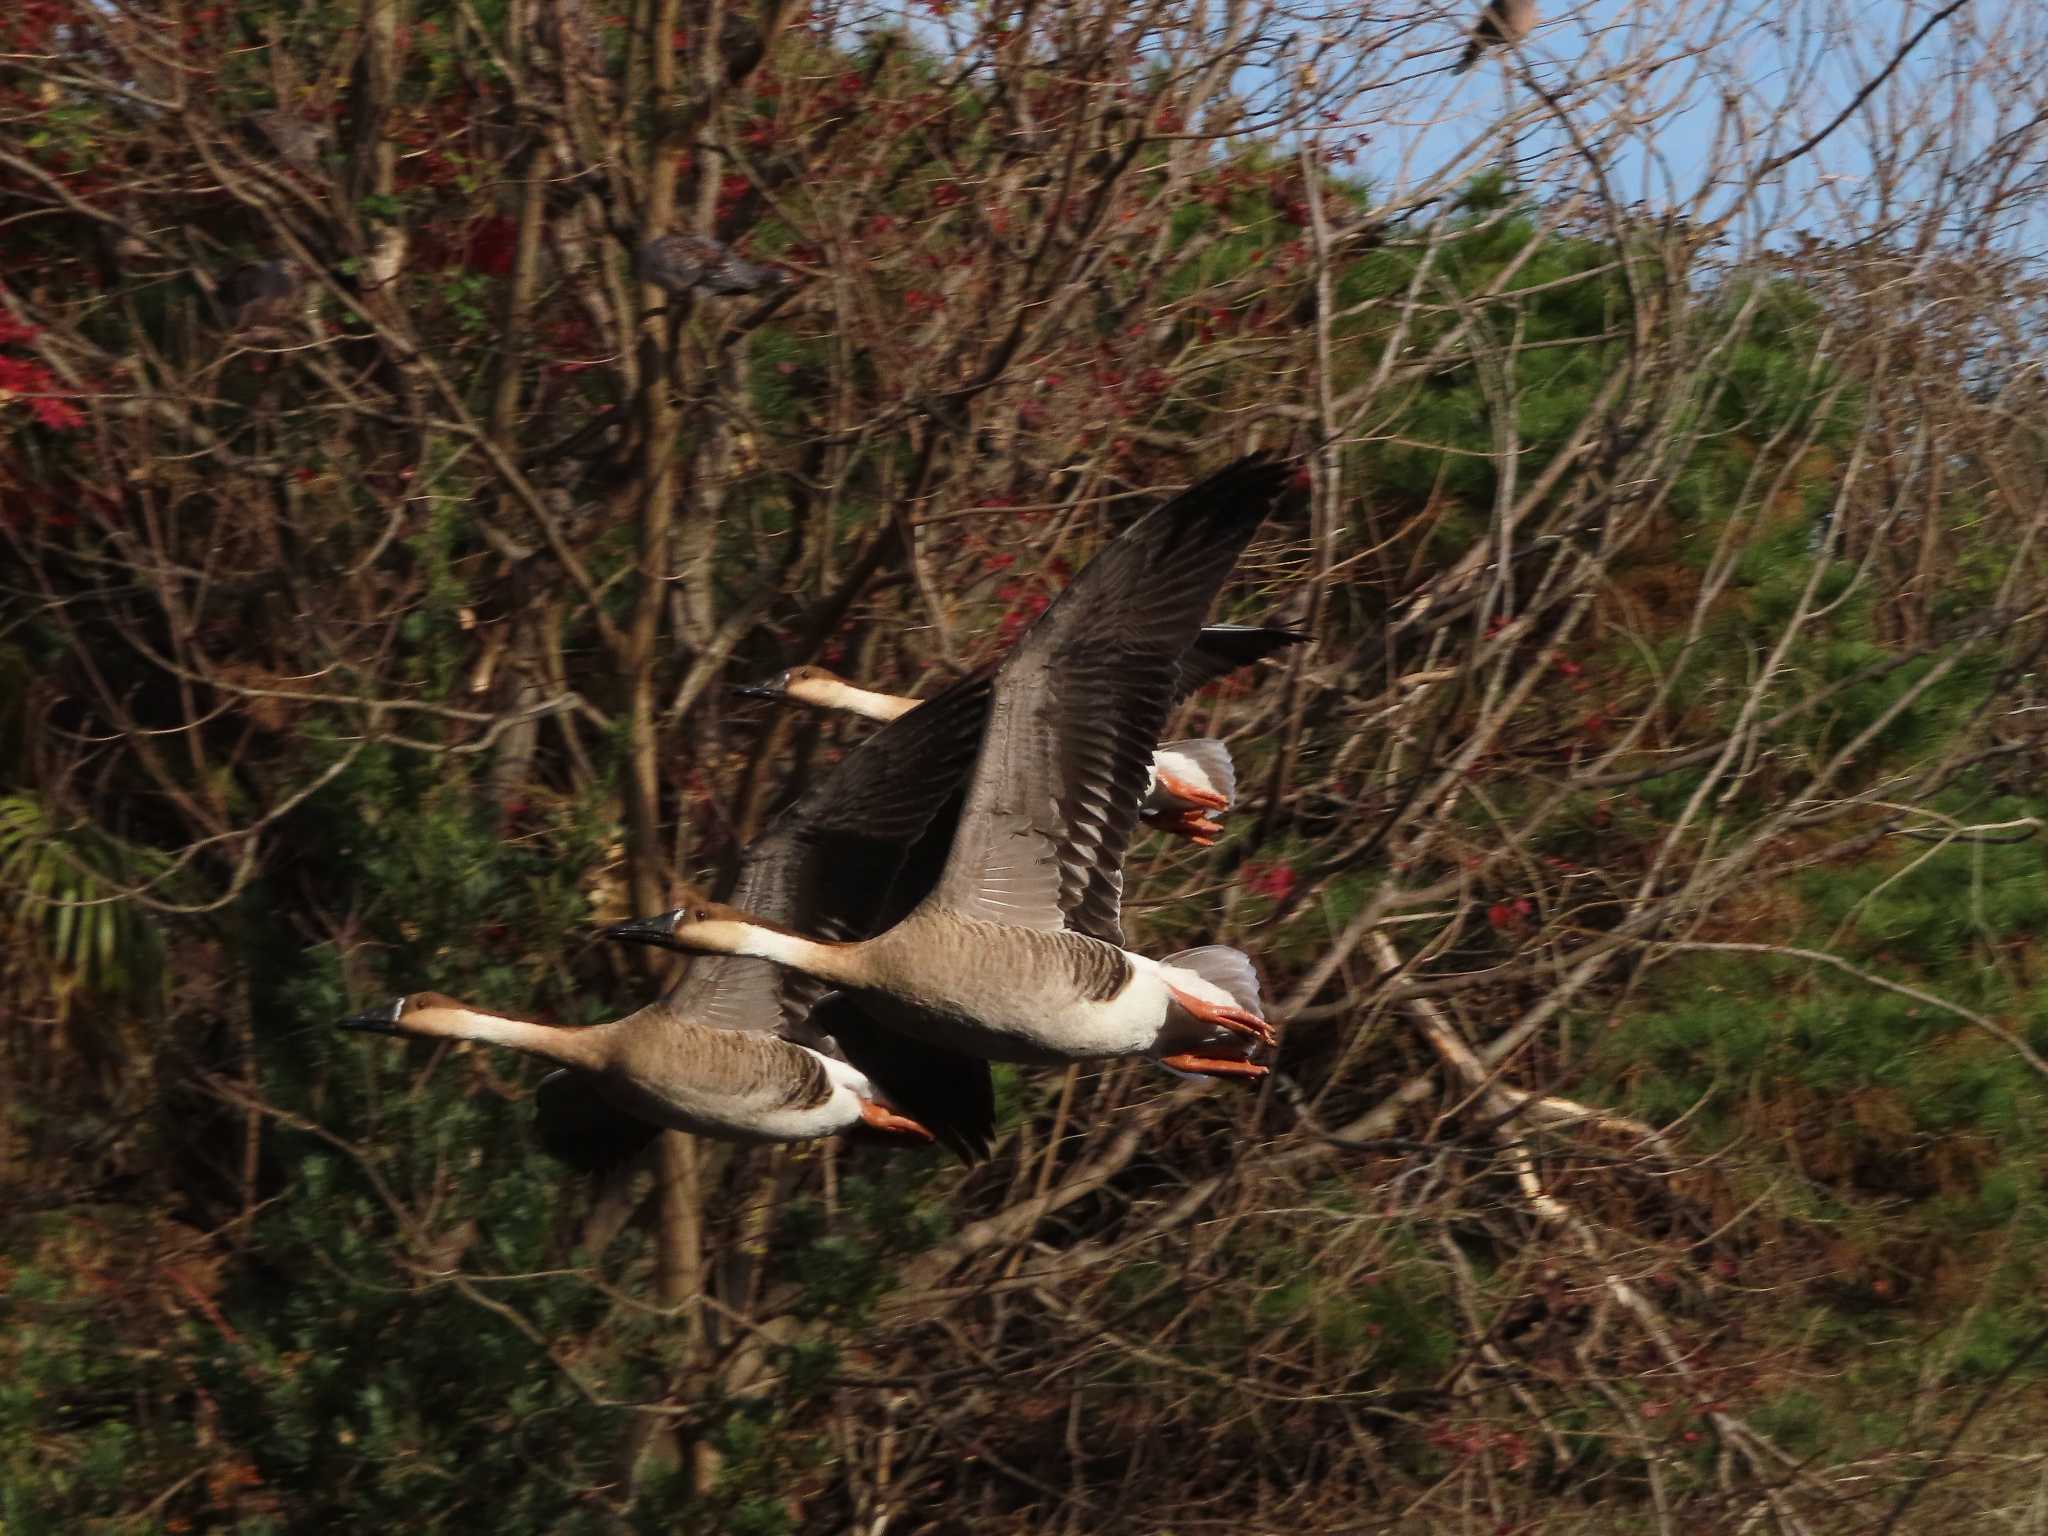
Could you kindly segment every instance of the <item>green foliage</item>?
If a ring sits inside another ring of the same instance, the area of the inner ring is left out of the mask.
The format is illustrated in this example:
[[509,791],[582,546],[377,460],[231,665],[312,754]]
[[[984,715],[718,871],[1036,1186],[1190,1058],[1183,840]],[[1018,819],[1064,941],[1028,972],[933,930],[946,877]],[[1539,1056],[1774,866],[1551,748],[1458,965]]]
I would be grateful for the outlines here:
[[[1508,204],[1497,183],[1480,183],[1468,196],[1459,231],[1434,254],[1383,251],[1367,254],[1342,281],[1343,299],[1354,306],[1370,298],[1391,298],[1409,289],[1429,259],[1433,290],[1447,301],[1434,326],[1445,329],[1458,322],[1463,298],[1482,294],[1511,261],[1518,263],[1515,287],[1530,291],[1512,304],[1476,307],[1477,324],[1499,333],[1518,324],[1525,344],[1576,339],[1585,344],[1566,347],[1525,347],[1515,354],[1513,377],[1500,381],[1481,377],[1478,364],[1461,354],[1422,383],[1386,446],[1360,451],[1357,473],[1381,492],[1420,503],[1434,493],[1448,493],[1454,508],[1436,537],[1447,551],[1462,547],[1479,525],[1472,521],[1492,500],[1495,400],[1502,386],[1513,393],[1524,476],[1534,474],[1580,424],[1611,365],[1610,344],[1599,339],[1616,326],[1626,327],[1626,294],[1612,268],[1612,253],[1599,241],[1560,235],[1538,242],[1533,259],[1526,255],[1534,233],[1533,216]],[[1369,306],[1345,325],[1346,356],[1361,379],[1376,365],[1384,323]],[[1423,350],[1436,338],[1428,327],[1405,332],[1410,345]]]
[[[1207,1303],[1202,1338],[1206,1351],[1222,1366],[1258,1340],[1323,1359],[1334,1379],[1370,1380],[1383,1389],[1433,1384],[1455,1355],[1458,1339],[1448,1280],[1441,1264],[1423,1249],[1423,1233],[1404,1223],[1384,1224],[1346,1212],[1346,1191],[1332,1190],[1333,1211],[1313,1225],[1326,1239],[1310,1247],[1275,1230],[1266,1242],[1247,1242],[1240,1266],[1250,1303],[1240,1311],[1215,1299]],[[1156,1271],[1152,1311],[1175,1296],[1168,1274]]]
[[856,1329],[869,1317],[876,1302],[894,1283],[896,1270],[904,1258],[929,1248],[947,1231],[948,1214],[922,1192],[933,1176],[929,1166],[906,1167],[897,1163],[884,1176],[850,1175],[840,1191],[851,1220],[834,1233],[818,1204],[797,1201],[786,1208],[781,1225],[784,1273],[801,1288],[796,1313],[808,1319],[828,1319]]
[[140,1504],[134,1490],[164,1483],[201,1455],[194,1424],[184,1415],[129,1416],[126,1408],[140,1397],[171,1403],[189,1388],[178,1361],[198,1332],[189,1322],[164,1329],[147,1294],[148,1272],[123,1271],[124,1251],[147,1250],[155,1240],[144,1219],[104,1206],[51,1217],[15,1212],[0,1223],[0,1244],[15,1258],[0,1296],[0,1526],[11,1532],[55,1533]]
[[[228,1308],[248,1330],[239,1346],[222,1343],[205,1363],[204,1380],[236,1438],[255,1447],[265,1481],[297,1489],[296,1516],[349,1523],[374,1517],[434,1530],[484,1494],[507,1521],[537,1529],[572,1512],[574,1479],[600,1477],[596,1448],[618,1433],[617,1417],[589,1403],[536,1341],[451,1287],[419,1286],[394,1259],[395,1235],[357,1168],[309,1151],[300,1167],[302,1197],[282,1204],[259,1234],[279,1267],[274,1277],[247,1277]],[[551,1171],[530,1165],[495,1171],[486,1188],[475,1189],[477,1221],[491,1237],[492,1262],[527,1271],[545,1267],[538,1212],[550,1204]],[[544,1337],[587,1332],[603,1317],[604,1303],[578,1281],[566,1277],[523,1284],[516,1293],[520,1309]],[[578,1369],[608,1386],[602,1367],[586,1363]],[[554,1475],[534,1477],[535,1460],[544,1458]]]
[[[1992,945],[2041,933],[2048,925],[2048,852],[2035,840],[1993,844],[1974,840],[1924,846],[1902,861],[1872,861],[1849,869],[1810,873],[1802,879],[1800,892],[1817,932],[1845,932],[1864,956],[1884,955],[1920,966],[1946,966],[1974,941]],[[1992,824],[2041,814],[2048,805],[2008,797],[1975,804],[1957,796],[1942,807]],[[1974,995],[1997,971],[1970,967],[1956,978]]]
[[[1695,318],[1702,346],[1716,346],[1721,361],[1714,389],[1703,412],[1686,424],[1700,433],[1701,447],[1686,461],[1673,490],[1672,507],[1703,532],[1718,532],[1729,519],[1757,516],[1753,475],[1760,446],[1809,432],[1819,451],[1809,463],[1816,472],[1796,482],[1807,514],[1785,537],[1787,553],[1804,554],[1804,541],[1831,490],[1826,456],[1847,446],[1865,409],[1858,390],[1842,386],[1838,368],[1818,352],[1825,318],[1813,296],[1792,281],[1745,275]],[[1830,390],[1840,390],[1826,419],[1815,418]],[[1696,540],[1689,557],[1704,561],[1712,541]],[[1721,338],[1732,333],[1732,343],[1722,347]]]
[[60,831],[52,827],[42,804],[31,795],[0,795],[0,889],[15,894],[10,915],[18,930],[34,934],[53,967],[75,984],[102,992],[140,996],[158,984],[164,946],[157,926],[129,896],[131,889],[164,873],[170,861],[154,850],[128,843],[86,823]]
[[1941,1345],[1950,1363],[1950,1378],[1957,1381],[1985,1381],[2021,1364],[2023,1352],[2032,1349],[2025,1362],[2038,1374],[2046,1368],[2036,1343],[2041,1328],[2048,1325],[2048,1316],[2038,1304],[1976,1310],[1956,1326]]
[[[1801,1180],[1756,1180],[1746,1197],[1766,1219],[1829,1231],[1850,1251],[1870,1253],[1881,1276],[1902,1253],[1982,1298],[1961,1321],[1926,1344],[1946,1380],[1993,1373],[2011,1359],[2038,1320],[2028,1296],[2048,1222],[2040,1175],[2048,1150],[2048,1115],[2033,1068],[1949,1010],[1789,956],[1701,955],[1675,960],[1656,971],[1644,1003],[1585,1041],[1609,1091],[1653,1123],[1685,1122],[1693,1144],[1747,1160],[1759,1146],[1796,1146]],[[2048,918],[2048,853],[2035,841],[1970,840],[1885,846],[1857,861],[1810,869],[1795,879],[1799,931],[1773,934],[1785,942],[1843,955],[1865,970],[2001,1018],[2042,1015],[2041,990],[2027,985],[2031,953]],[[1902,1381],[1836,1394],[1800,1390],[1773,1398],[1753,1420],[1789,1451],[1887,1446],[1902,1432],[1895,1418],[1859,1405],[1926,1390],[1914,1364]],[[1814,1337],[1835,1339],[1863,1378],[1894,1357],[1857,1320],[1854,1285],[1839,1308],[1816,1308]],[[1985,796],[1960,787],[1939,809],[1968,822],[2018,822],[2048,810],[2040,800]],[[1903,1324],[1889,1313],[1872,1322],[1887,1341]],[[1956,716],[1935,691],[1928,708],[1952,723]]]
[[1828,1417],[1825,1407],[1812,1393],[1795,1389],[1781,1394],[1763,1403],[1750,1417],[1755,1427],[1789,1455],[1801,1456],[1810,1454],[1820,1446]]
[[[195,1455],[188,1415],[144,1433],[119,1418],[50,1419],[54,1399],[122,1403],[135,1391],[204,1392],[215,1436],[246,1450],[244,1528],[268,1529],[264,1489],[290,1489],[290,1525],[380,1523],[420,1530],[473,1529],[482,1507],[507,1529],[588,1529],[582,1489],[604,1483],[624,1427],[622,1410],[601,1405],[646,1394],[661,1327],[637,1313],[614,1320],[611,1299],[557,1262],[554,1212],[565,1190],[559,1169],[535,1150],[519,1109],[485,1093],[461,1058],[422,1078],[423,1049],[334,1036],[330,1023],[357,1005],[332,950],[305,951],[260,880],[233,914],[269,1097],[291,1121],[265,1142],[275,1191],[246,1235],[263,1264],[239,1267],[218,1302],[225,1328],[182,1324],[173,1349],[146,1356],[97,1329],[70,1276],[36,1267],[16,1270],[9,1309],[45,1320],[9,1334],[20,1350],[0,1405],[10,1529],[37,1529],[122,1508],[124,1483],[147,1485],[161,1466]],[[397,992],[429,983],[508,1003],[570,994],[550,963],[487,935],[572,929],[583,913],[571,871],[587,866],[603,826],[587,807],[564,803],[534,837],[506,840],[496,811],[450,760],[371,749],[332,780],[298,825],[301,864],[344,888],[380,892],[364,917],[387,941],[381,985]],[[473,1221],[463,1267],[532,1278],[482,1293],[445,1283],[417,1267],[421,1234],[402,1222],[390,1196],[412,1209],[445,1200],[451,1228]],[[606,1340],[572,1366],[552,1356],[549,1339]],[[188,1378],[153,1390],[136,1369],[142,1358]],[[351,1151],[302,1127],[345,1127]],[[504,1063],[508,1077],[531,1081],[539,1072]],[[339,751],[315,737],[311,754]]]

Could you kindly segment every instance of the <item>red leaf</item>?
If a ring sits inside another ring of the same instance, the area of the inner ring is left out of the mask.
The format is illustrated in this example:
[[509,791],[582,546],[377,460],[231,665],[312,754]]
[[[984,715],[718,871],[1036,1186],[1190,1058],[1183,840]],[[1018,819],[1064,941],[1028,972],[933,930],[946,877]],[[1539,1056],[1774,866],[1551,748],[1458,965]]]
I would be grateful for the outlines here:
[[1255,894],[1265,896],[1277,901],[1285,900],[1291,893],[1297,882],[1296,872],[1289,864],[1277,861],[1270,863],[1251,861],[1244,868],[1244,876],[1247,887]]
[[1533,911],[1533,905],[1528,897],[1519,897],[1509,901],[1496,902],[1488,908],[1488,921],[1495,929],[1505,931],[1517,931],[1524,927]]
[[54,430],[74,430],[85,425],[85,418],[78,409],[66,401],[42,397],[32,402],[31,411],[46,426]]
[[469,269],[492,275],[502,276],[509,274],[513,263],[517,240],[517,224],[510,217],[494,216],[478,221],[469,231],[464,260]]
[[24,359],[0,356],[0,394],[34,394],[49,388],[54,381],[47,368],[40,363]]

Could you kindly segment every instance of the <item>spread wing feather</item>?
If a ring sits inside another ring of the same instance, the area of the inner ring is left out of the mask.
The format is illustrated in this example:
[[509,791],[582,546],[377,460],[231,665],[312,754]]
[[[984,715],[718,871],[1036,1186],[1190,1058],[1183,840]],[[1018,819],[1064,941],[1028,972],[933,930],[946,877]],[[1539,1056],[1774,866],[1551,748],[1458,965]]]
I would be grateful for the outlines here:
[[1262,626],[1226,624],[1205,626],[1181,660],[1175,695],[1176,704],[1221,678],[1292,645],[1305,642],[1311,637],[1304,631]]
[[[1098,553],[1034,624],[997,670],[989,719],[937,899],[956,909],[1036,928],[1066,928],[1119,943],[1122,865],[1134,829],[1153,752],[1173,703],[1183,655],[1195,641],[1202,619],[1260,522],[1288,485],[1290,467],[1261,455],[1234,462],[1141,518]],[[1019,915],[1020,862],[1033,862],[1057,876],[1037,884],[1057,897]]]

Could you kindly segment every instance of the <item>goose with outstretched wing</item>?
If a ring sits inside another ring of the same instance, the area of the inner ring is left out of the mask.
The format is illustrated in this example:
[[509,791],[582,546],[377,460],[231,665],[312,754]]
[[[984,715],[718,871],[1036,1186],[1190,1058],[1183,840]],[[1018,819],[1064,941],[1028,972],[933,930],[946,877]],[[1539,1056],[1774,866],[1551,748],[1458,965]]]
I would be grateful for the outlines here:
[[[993,1060],[1046,1063],[1145,1055],[1184,1071],[1220,1076],[1259,1076],[1250,1049],[1275,1039],[1260,1010],[1256,975],[1245,955],[1213,945],[1154,960],[1121,947],[1122,863],[1136,824],[1156,742],[1176,694],[1181,662],[1236,560],[1293,478],[1290,466],[1257,456],[1233,464],[1150,512],[1107,545],[1041,615],[996,670],[979,750],[959,820],[935,887],[903,920],[867,939],[836,939],[732,905],[702,902],[612,928],[613,937],[679,949],[764,958],[807,973],[850,993],[891,1028],[946,1050]],[[930,705],[903,714],[891,729],[917,721]]]
[[[818,1000],[818,987],[765,961],[710,954],[656,1002],[612,1023],[570,1029],[478,1007],[435,993],[416,993],[343,1022],[344,1027],[412,1037],[479,1041],[511,1047],[561,1064],[536,1095],[542,1143],[555,1157],[586,1170],[617,1164],[666,1127],[739,1142],[784,1142],[826,1135],[863,1123],[886,1133],[942,1142],[968,1158],[986,1154],[993,1134],[993,1096],[986,1063],[888,1032],[845,994]],[[933,817],[953,811],[974,759],[991,682],[983,676],[960,683],[917,714],[869,738],[792,804],[748,850],[732,898],[772,921],[800,923],[829,936],[856,937],[895,923],[910,901],[896,876]]]

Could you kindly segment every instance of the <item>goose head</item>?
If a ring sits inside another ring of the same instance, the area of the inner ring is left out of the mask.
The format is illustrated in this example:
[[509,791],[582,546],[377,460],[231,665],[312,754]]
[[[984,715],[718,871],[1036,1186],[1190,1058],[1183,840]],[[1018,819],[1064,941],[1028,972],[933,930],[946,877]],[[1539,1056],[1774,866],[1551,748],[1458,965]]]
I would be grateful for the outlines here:
[[829,693],[836,687],[851,687],[847,681],[823,668],[805,665],[784,669],[762,684],[734,684],[729,691],[745,697],[813,703],[824,702],[812,695],[820,688]]
[[446,995],[432,992],[418,992],[399,996],[390,1002],[341,1020],[338,1027],[354,1031],[398,1036],[415,1035],[431,1032],[420,1026],[439,1021],[419,1018],[423,1014],[443,1015],[450,1012],[466,1014],[488,1014],[488,1010],[479,1010]]
[[846,711],[881,720],[892,719],[916,705],[914,701],[865,689],[823,667],[804,665],[786,669],[761,685],[737,685],[731,690],[743,696],[788,701],[815,707]]
[[775,926],[722,903],[700,900],[651,916],[632,919],[605,928],[604,937],[622,942],[645,944],[681,952],[737,953],[744,951],[755,936],[764,930],[781,931]]

